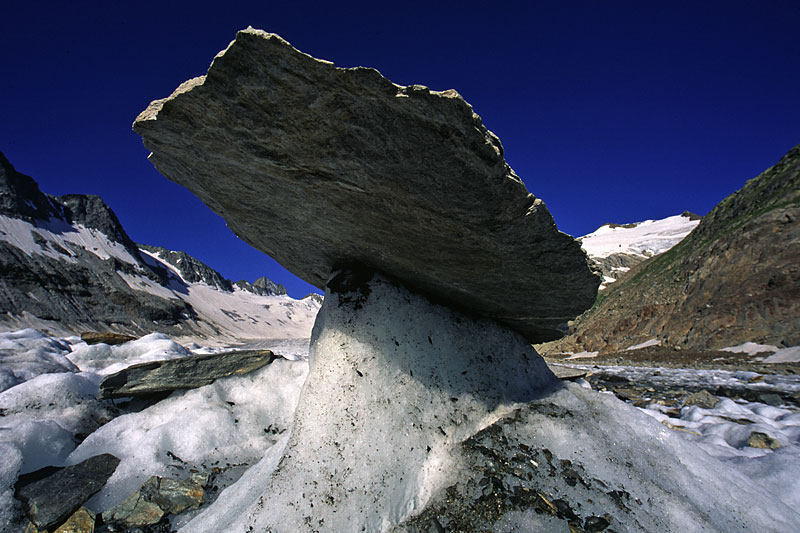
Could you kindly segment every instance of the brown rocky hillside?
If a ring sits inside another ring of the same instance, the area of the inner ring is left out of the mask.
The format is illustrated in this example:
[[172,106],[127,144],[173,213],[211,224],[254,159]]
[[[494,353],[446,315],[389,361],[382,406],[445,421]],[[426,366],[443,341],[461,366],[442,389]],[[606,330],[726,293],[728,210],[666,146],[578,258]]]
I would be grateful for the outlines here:
[[633,268],[627,276],[600,294],[594,306],[575,321],[570,335],[560,340],[540,346],[542,353],[584,350],[606,352],[618,351],[650,339],[658,339],[665,345],[696,349],[716,349],[749,341],[786,346],[800,345],[800,145],[797,145],[775,164],[716,206],[690,235],[670,250]]

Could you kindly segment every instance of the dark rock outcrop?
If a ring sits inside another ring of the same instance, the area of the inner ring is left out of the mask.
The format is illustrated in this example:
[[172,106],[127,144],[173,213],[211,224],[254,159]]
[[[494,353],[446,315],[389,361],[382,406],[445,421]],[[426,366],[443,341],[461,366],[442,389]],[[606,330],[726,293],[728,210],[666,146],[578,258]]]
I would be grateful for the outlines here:
[[224,219],[237,235],[310,283],[322,289],[332,269],[359,264],[387,274],[451,306],[498,320],[538,342],[559,337],[566,322],[593,304],[599,281],[576,240],[558,231],[543,202],[528,192],[522,181],[505,162],[500,141],[455,91],[434,92],[423,86],[397,86],[371,68],[341,68],[299,52],[280,37],[250,28],[238,33],[236,40],[215,58],[207,75],[184,82],[169,98],[155,101],[136,119],[133,130],[142,136],[153,164],[166,177],[188,188]]
[[[97,195],[79,195],[74,194],[55,197],[55,201],[63,207],[63,218],[71,225],[79,224],[102,233],[112,241],[122,244],[132,257],[141,262],[139,248],[127,234],[113,210]],[[158,271],[159,278],[163,278],[164,274]]]
[[570,336],[541,348],[546,353],[582,350],[609,352],[620,350],[653,338],[661,340],[663,345],[695,349],[717,349],[749,341],[780,346],[800,345],[800,145],[792,149],[774,165],[717,205],[685,239],[668,251],[635,267],[626,278],[601,293],[594,307],[576,320]]
[[1,151],[0,153],[0,214],[28,221],[45,220],[51,217],[57,217],[63,215],[60,206],[52,198],[40,191],[38,185],[33,178],[17,172]]
[[[73,248],[72,252],[77,261],[70,263],[46,255],[28,254],[8,243],[0,241],[0,310],[17,316],[32,315],[42,320],[51,321],[75,330],[111,328],[120,331],[130,332],[169,331],[187,318],[195,315],[194,310],[185,302],[175,299],[164,299],[142,291],[133,291],[118,272],[132,272],[133,265],[112,259],[104,260],[88,251]],[[132,327],[135,321],[140,328]]]
[[62,468],[47,467],[41,470],[20,476],[16,486],[15,497],[22,502],[23,508],[31,522],[40,530],[53,529],[69,518],[85,502],[102,488],[119,463],[119,459],[109,454],[102,454],[88,459],[75,465]]
[[233,291],[233,285],[231,281],[225,278],[215,270],[198,260],[182,251],[173,251],[159,246],[139,245],[142,249],[156,254],[165,261],[175,267],[179,271],[181,276],[186,282],[193,283],[201,282],[218,289],[228,292]]
[[252,284],[242,279],[235,284],[242,289],[259,295],[286,295],[286,289],[283,285],[274,283],[273,281],[265,277],[257,278]]
[[277,357],[270,350],[252,350],[217,354],[189,356],[182,358],[150,362],[134,365],[104,378],[100,384],[99,398],[113,398],[135,396],[145,396],[183,389],[197,388],[211,383],[217,379],[234,375],[246,374],[270,363]]

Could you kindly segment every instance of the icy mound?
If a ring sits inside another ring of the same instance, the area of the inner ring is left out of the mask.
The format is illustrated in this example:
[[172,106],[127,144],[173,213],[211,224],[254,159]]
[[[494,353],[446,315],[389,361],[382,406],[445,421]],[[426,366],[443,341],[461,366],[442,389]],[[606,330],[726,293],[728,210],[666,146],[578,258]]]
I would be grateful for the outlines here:
[[0,392],[31,379],[40,374],[62,372],[70,372],[79,370],[65,356],[70,350],[69,344],[47,336],[40,332],[32,329],[25,329],[19,331],[0,333]]
[[140,412],[118,417],[91,434],[66,460],[66,464],[75,464],[94,455],[109,452],[122,460],[104,489],[90,501],[89,507],[99,513],[118,503],[135,491],[152,475],[170,476],[194,468],[205,471],[218,467],[257,463],[273,445],[281,441],[290,425],[301,387],[308,371],[306,362],[292,362],[279,359],[269,365],[250,374],[222,379],[201,388],[173,393],[170,397]]
[[[424,513],[402,529],[406,531],[425,531],[435,523],[447,529],[511,531],[513,526],[523,531],[569,531],[566,521],[592,531],[587,525],[602,523],[616,531],[788,531],[796,529],[800,515],[791,505],[796,501],[796,481],[782,487],[779,483],[762,483],[765,475],[755,464],[745,472],[739,465],[712,457],[700,447],[612,395],[593,392],[571,383],[564,388],[531,402],[464,442],[461,470],[451,473],[452,485],[432,501]],[[787,456],[772,454],[772,459],[762,463],[768,477],[787,464]]]
[[111,346],[103,344],[77,346],[67,357],[81,370],[94,372],[101,375],[109,375],[117,372],[131,365],[154,361],[179,358],[191,355],[190,351],[173,341],[166,335],[159,333],[152,333],[139,339],[116,346]]

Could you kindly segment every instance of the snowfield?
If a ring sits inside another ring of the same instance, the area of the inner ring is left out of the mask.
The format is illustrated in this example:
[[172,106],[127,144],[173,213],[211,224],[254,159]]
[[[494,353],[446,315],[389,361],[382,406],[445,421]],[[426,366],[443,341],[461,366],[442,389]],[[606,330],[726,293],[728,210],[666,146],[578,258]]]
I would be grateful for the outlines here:
[[[0,396],[0,523],[12,524],[18,505],[12,496],[16,476],[50,465],[74,464],[99,453],[111,453],[123,460],[105,488],[89,502],[89,507],[99,513],[128,496],[152,475],[178,476],[190,469],[208,470],[216,466],[231,471],[214,502],[174,519],[173,527],[185,526],[193,518],[190,530],[217,530],[242,518],[241,513],[253,508],[282,455],[293,430],[292,421],[308,370],[308,340],[290,339],[258,342],[258,347],[288,348],[294,361],[281,359],[248,375],[226,378],[197,389],[172,393],[168,398],[137,412],[123,413],[109,401],[95,399],[102,376],[133,363],[186,356],[193,351],[158,333],[114,347],[102,345],[88,346],[76,338],[51,338],[31,329],[0,334],[0,372],[6,385]],[[654,443],[671,448],[692,473],[692,495],[709,479],[735,479],[738,487],[732,494],[749,494],[748,500],[737,504],[756,509],[769,525],[773,519],[800,522],[800,414],[794,408],[723,399],[711,410],[689,405],[676,412],[654,403],[637,409],[613,396],[572,386],[552,397],[554,403],[584,402],[607,431],[625,431],[616,437],[631,464],[651,464]],[[755,382],[753,372],[613,368],[609,369],[634,381],[649,371],[652,379],[663,379],[663,384],[749,386],[771,391],[800,392],[800,378],[793,376],[767,376]],[[576,443],[554,419],[549,449],[590,459],[594,445],[590,440]],[[747,441],[755,430],[780,443],[777,449],[750,447]],[[423,485],[406,494],[408,501],[397,503],[399,509],[420,504],[420,491],[429,490]],[[503,523],[524,528],[531,517],[509,514]],[[189,345],[198,354],[221,349]],[[653,477],[658,475],[667,464],[653,469]],[[669,487],[654,477],[653,486]]]
[[136,265],[137,261],[124,246],[111,240],[103,233],[95,229],[87,228],[79,224],[74,226],[55,218],[45,221],[39,220],[36,226],[23,220],[0,214],[0,241],[4,241],[18,248],[28,255],[36,254],[71,263],[78,262],[78,252],[84,250],[93,254],[102,259],[115,258],[123,262]]
[[618,253],[637,255],[643,257],[650,257],[664,252],[685,238],[700,222],[681,215],[677,215],[658,220],[648,220],[632,224],[618,225],[607,224],[602,226],[595,231],[577,239],[590,257],[603,258]]

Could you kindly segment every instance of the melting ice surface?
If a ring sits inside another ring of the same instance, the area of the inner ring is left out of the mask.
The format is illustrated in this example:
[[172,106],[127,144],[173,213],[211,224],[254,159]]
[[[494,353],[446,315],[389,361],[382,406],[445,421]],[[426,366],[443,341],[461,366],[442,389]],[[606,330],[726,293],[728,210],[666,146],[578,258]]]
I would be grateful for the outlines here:
[[[190,467],[207,468],[238,465],[238,476],[232,476],[215,503],[202,509],[215,521],[249,508],[283,453],[301,387],[308,373],[307,346],[303,340],[271,340],[251,346],[286,351],[292,360],[280,360],[252,374],[224,379],[194,390],[177,392],[158,403],[140,411],[122,414],[109,402],[96,399],[99,381],[109,370],[148,360],[183,357],[191,351],[161,335],[153,335],[116,347],[89,347],[76,338],[54,339],[33,330],[0,333],[0,374],[6,387],[0,395],[0,523],[12,523],[18,508],[13,496],[13,485],[18,475],[49,465],[72,464],[93,455],[109,451],[123,460],[107,486],[89,504],[98,512],[128,496],[151,475],[178,475]],[[758,501],[741,504],[761,506],[765,515],[785,513],[785,507],[800,508],[800,414],[793,409],[724,399],[712,409],[685,407],[677,413],[653,404],[644,409],[619,408],[620,416],[632,428],[642,425],[641,412],[662,423],[687,443],[680,452],[698,480],[719,475],[715,469],[730,468],[764,494]],[[610,367],[606,370],[634,381],[647,379],[666,387],[745,387],[766,391],[800,392],[800,379],[794,376],[764,376],[763,380],[752,384],[753,372]],[[754,448],[746,444],[753,431],[766,434],[782,445],[775,450]],[[651,451],[645,438],[631,452],[648,458]],[[625,406],[621,402],[601,400],[599,395],[597,406]],[[215,351],[197,345],[188,347],[198,353]],[[721,463],[698,458],[715,456]],[[190,515],[174,525],[186,523]]]
[[[103,376],[134,364],[187,356],[193,352],[160,334],[152,334],[119,346],[87,345],[76,338],[54,339],[34,330],[0,333],[0,371],[6,390],[0,392],[0,517],[0,524],[13,524],[15,504],[13,489],[17,476],[50,465],[73,464],[100,453],[111,453],[123,460],[105,487],[88,505],[99,512],[127,497],[152,475],[177,476],[192,467],[206,470],[239,465],[238,473],[261,460],[272,446],[284,446],[299,393],[308,371],[307,362],[308,340],[280,339],[258,343],[263,348],[291,347],[294,361],[280,359],[251,374],[218,380],[210,385],[189,391],[177,391],[167,398],[141,411],[122,414],[111,402],[96,399],[99,383]],[[197,346],[196,353],[208,353],[221,350]],[[78,447],[75,442],[85,438]]]

